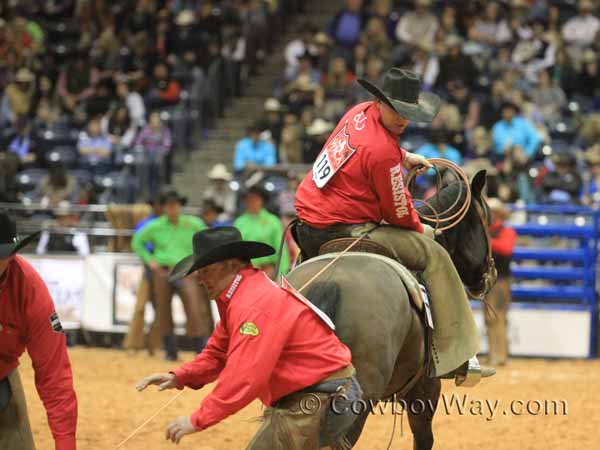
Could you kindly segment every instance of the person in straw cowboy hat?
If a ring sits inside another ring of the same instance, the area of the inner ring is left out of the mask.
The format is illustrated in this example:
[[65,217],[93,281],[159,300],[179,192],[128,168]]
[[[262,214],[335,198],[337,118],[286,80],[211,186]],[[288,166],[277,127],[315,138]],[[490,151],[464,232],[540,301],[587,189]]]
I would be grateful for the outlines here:
[[[266,406],[263,424],[248,446],[247,450],[314,450],[328,446],[338,449],[347,448],[345,433],[353,424],[357,416],[351,413],[332,416],[329,412],[333,393],[344,394],[343,401],[356,401],[362,394],[351,361],[351,352],[336,336],[330,319],[283,280],[281,287],[272,282],[263,272],[251,266],[250,260],[275,254],[274,248],[262,243],[243,240],[237,228],[223,227],[195,233],[193,240],[194,254],[180,261],[172,271],[171,281],[190,276],[207,290],[209,297],[215,299],[221,318],[204,351],[193,360],[167,373],[154,374],[140,381],[136,388],[141,391],[154,384],[161,390],[187,387],[196,390],[217,380],[216,387],[203,401],[199,409],[190,415],[177,418],[166,428],[166,437],[177,444],[186,435],[204,430],[240,410],[258,397]],[[314,399],[314,407],[304,408],[303,404]],[[340,405],[338,411],[350,411],[344,406]]]
[[37,390],[46,409],[50,428],[53,434],[56,450],[76,450],[77,400],[73,385],[71,367],[66,346],[66,338],[47,287],[35,269],[23,258],[15,255],[38,236],[39,232],[22,238],[18,235],[15,222],[6,211],[0,211],[0,448],[8,450],[34,450],[35,446],[28,418],[25,396],[18,372],[19,358],[26,349],[33,362]]
[[229,182],[233,179],[233,175],[224,164],[219,163],[212,167],[207,176],[210,180],[210,184],[203,194],[203,200],[210,200],[223,210],[218,216],[218,220],[222,222],[233,220],[237,207],[237,199],[236,194],[231,188]]
[[498,273],[496,283],[489,293],[487,301],[493,308],[485,308],[485,322],[487,330],[489,345],[489,363],[495,365],[506,365],[509,350],[508,343],[507,314],[511,301],[511,276],[510,265],[517,238],[515,230],[504,223],[512,214],[498,198],[489,198],[487,202],[492,214],[492,223],[490,227],[490,233],[493,256]]
[[[329,240],[346,236],[359,236],[369,232],[369,238],[391,249],[409,269],[421,271],[431,297],[435,327],[433,338],[437,353],[435,371],[438,376],[464,376],[477,371],[478,364],[474,356],[479,350],[479,333],[460,277],[447,251],[432,238],[433,234],[422,225],[413,205],[411,196],[404,184],[403,169],[418,168],[417,173],[422,174],[433,166],[425,157],[402,150],[397,140],[411,121],[431,122],[438,112],[441,101],[437,95],[420,91],[421,81],[414,72],[393,67],[385,75],[381,88],[364,79],[357,80],[361,86],[374,95],[375,100],[358,104],[346,113],[333,131],[316,161],[297,191],[295,206],[300,220],[293,230],[304,257],[316,257],[322,244]],[[493,370],[484,370],[482,376],[493,375]],[[380,227],[384,220],[388,225]]]

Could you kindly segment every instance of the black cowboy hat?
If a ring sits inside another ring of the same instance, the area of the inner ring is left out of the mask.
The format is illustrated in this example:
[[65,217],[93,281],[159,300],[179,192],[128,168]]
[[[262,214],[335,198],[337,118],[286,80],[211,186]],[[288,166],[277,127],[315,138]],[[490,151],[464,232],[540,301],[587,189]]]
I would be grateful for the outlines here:
[[16,225],[15,223],[6,211],[0,211],[0,259],[4,259],[16,253],[28,244],[40,234],[39,231],[23,238],[20,238],[17,234]]
[[168,190],[161,194],[160,195],[160,201],[163,205],[169,202],[173,201],[177,201],[183,206],[187,204],[187,197],[183,196],[180,196],[178,192],[175,190]]
[[237,258],[249,261],[254,258],[262,257],[271,255],[275,253],[275,249],[268,245],[259,242],[249,241],[244,241],[238,229],[234,227],[221,227],[204,230],[196,233],[193,238],[193,254],[185,258],[176,264],[168,280],[172,282],[182,279],[200,268],[229,259]]
[[357,79],[359,84],[376,97],[383,101],[403,117],[409,120],[417,122],[431,122],[437,114],[441,105],[441,101],[440,97],[432,93],[426,92],[421,92],[421,80],[417,74],[408,70],[396,68],[391,68],[386,72],[381,89],[365,79]]

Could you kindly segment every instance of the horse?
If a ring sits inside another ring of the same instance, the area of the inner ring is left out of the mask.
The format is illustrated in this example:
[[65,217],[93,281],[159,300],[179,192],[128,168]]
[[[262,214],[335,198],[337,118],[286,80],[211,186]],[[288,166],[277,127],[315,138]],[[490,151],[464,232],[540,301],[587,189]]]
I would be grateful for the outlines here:
[[[428,405],[426,409],[407,408],[409,424],[413,433],[415,450],[430,450],[433,445],[432,421],[441,391],[441,381],[426,374],[419,375],[420,370],[428,364],[425,327],[420,314],[411,304],[407,290],[395,271],[386,262],[365,253],[343,255],[314,280],[302,294],[329,315],[335,323],[337,337],[352,350],[353,361],[366,404],[372,406],[392,398],[404,405],[423,404]],[[470,183],[472,197],[467,213],[457,225],[435,238],[448,251],[466,287],[472,292],[484,293],[486,275],[489,271],[488,238],[486,228],[489,224],[489,210],[482,194],[486,180],[486,171],[479,171]],[[437,211],[448,211],[439,218],[447,217],[462,205],[466,196],[466,187],[463,182],[456,181],[443,188],[429,203]],[[294,287],[302,286],[323,268],[329,262],[309,259],[296,267],[287,277]],[[346,437],[351,449],[356,445],[371,410],[367,408],[360,411]],[[431,207],[421,206],[418,212],[431,215]]]

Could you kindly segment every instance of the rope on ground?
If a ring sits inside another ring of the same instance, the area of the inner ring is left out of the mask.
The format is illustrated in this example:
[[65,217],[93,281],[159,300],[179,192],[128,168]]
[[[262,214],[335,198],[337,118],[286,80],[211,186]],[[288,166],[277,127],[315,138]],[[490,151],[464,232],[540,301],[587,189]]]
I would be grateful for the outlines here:
[[162,412],[166,408],[180,396],[185,392],[181,390],[151,416],[147,419],[139,426],[126,438],[112,450],[117,450],[125,444],[132,438],[146,425]]

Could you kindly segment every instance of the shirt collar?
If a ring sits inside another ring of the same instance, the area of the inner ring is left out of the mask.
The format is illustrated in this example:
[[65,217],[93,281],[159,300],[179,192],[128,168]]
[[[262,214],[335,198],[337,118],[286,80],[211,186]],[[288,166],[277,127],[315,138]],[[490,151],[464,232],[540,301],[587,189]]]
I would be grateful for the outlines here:
[[239,287],[243,280],[258,270],[250,266],[248,266],[238,272],[228,286],[218,295],[217,300],[225,303],[232,299]]

